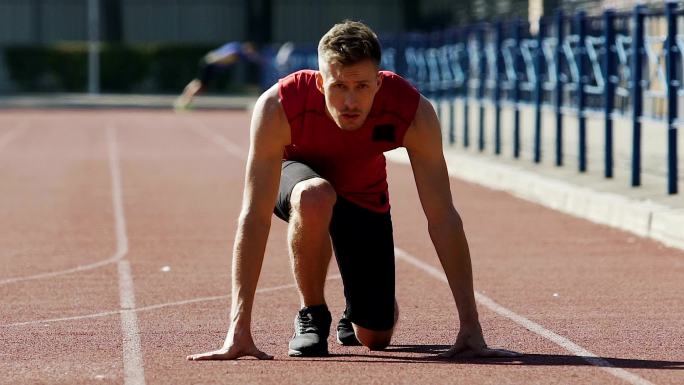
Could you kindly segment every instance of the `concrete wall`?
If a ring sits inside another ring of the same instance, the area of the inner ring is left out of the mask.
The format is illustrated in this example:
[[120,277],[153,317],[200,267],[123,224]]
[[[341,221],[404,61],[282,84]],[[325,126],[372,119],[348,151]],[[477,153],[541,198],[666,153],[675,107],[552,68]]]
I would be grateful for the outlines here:
[[368,24],[379,33],[383,32],[389,33],[402,31],[404,26],[401,2],[390,0],[355,0],[351,1],[325,0],[314,1],[308,0],[273,0],[273,40],[279,42],[289,41],[300,42],[306,42],[317,41],[332,25],[345,19],[359,20]]
[[245,2],[241,0],[123,0],[122,4],[123,36],[124,41],[136,43],[147,42],[221,42],[246,39],[245,32]]
[[[137,43],[152,42],[200,42],[209,43],[246,39],[246,0],[121,0],[122,35],[124,41]],[[393,0],[355,0],[342,2],[335,0],[272,0],[273,12],[273,40],[279,42],[287,41],[308,42],[316,40],[333,24],[345,18],[366,21],[379,32],[401,32],[404,28],[404,20],[402,2]],[[87,0],[0,0],[0,46],[10,44],[52,43],[62,41],[87,41]]]
[[87,28],[86,21],[87,13],[86,0],[0,0],[0,46],[9,44],[24,43],[51,43],[68,40],[85,40],[87,36]]

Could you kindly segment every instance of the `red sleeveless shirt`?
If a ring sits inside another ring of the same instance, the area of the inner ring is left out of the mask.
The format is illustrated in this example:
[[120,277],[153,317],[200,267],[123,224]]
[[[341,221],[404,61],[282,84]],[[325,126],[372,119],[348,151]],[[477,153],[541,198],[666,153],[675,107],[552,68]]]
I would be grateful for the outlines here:
[[375,96],[371,110],[362,127],[353,131],[342,130],[332,119],[327,116],[324,95],[317,89],[315,81],[316,70],[301,70],[279,80],[279,91],[280,101],[288,120],[291,130],[291,143],[285,148],[284,159],[302,162],[310,167],[333,186],[340,196],[360,206],[376,212],[386,212],[390,209],[386,173],[386,162],[383,152],[402,146],[405,133],[414,119],[420,96],[419,92],[405,80],[392,72],[381,71],[382,81],[381,86]]

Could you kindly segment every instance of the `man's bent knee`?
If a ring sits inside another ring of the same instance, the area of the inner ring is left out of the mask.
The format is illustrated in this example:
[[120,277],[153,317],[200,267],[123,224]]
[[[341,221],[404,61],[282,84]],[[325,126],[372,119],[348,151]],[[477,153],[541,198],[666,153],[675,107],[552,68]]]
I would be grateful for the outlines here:
[[298,183],[293,188],[290,200],[292,212],[305,217],[310,216],[319,216],[326,213],[330,214],[337,199],[336,192],[330,183],[321,178],[311,178]]
[[371,350],[382,350],[389,346],[396,325],[399,317],[399,307],[395,298],[394,305],[394,324],[392,328],[388,330],[380,331],[367,329],[356,324],[352,323],[356,336],[359,342]]
[[382,350],[386,348],[390,344],[393,333],[393,329],[388,330],[384,331],[380,331],[370,330],[357,325],[353,323],[354,330],[357,338],[359,342],[363,345],[367,347],[371,350]]

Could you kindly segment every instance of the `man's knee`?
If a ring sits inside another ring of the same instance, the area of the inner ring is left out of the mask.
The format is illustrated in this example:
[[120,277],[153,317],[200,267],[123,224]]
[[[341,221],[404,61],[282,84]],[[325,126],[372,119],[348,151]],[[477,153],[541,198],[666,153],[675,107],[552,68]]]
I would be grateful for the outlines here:
[[321,178],[313,178],[297,183],[292,190],[290,201],[292,212],[305,217],[315,217],[332,213],[332,209],[336,201],[337,197],[335,190],[329,182]]
[[393,333],[393,329],[385,331],[376,331],[367,329],[354,324],[354,330],[357,338],[359,342],[363,345],[367,347],[371,350],[382,350],[386,348],[390,344]]
[[399,315],[399,306],[395,298],[394,305],[394,322],[393,326],[390,330],[380,331],[367,329],[355,324],[352,324],[357,338],[361,344],[367,347],[371,350],[383,350],[391,343],[391,339],[393,335],[394,329],[397,323]]

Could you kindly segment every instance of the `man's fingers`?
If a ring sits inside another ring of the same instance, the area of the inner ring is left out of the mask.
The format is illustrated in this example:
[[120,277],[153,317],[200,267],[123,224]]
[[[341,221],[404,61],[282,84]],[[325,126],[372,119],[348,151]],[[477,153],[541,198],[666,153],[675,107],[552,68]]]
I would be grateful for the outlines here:
[[459,354],[464,351],[467,347],[462,344],[454,344],[450,349],[445,352],[438,354],[438,357],[443,358],[450,358],[455,356]]
[[508,357],[519,357],[523,355],[522,353],[504,349],[492,349],[487,347],[480,349],[459,349],[455,346],[445,352],[438,354],[438,358],[485,358]]
[[196,361],[203,360],[221,360],[230,359],[227,354],[227,352],[217,351],[212,351],[204,353],[195,354],[187,356],[188,360]]
[[448,358],[452,357],[454,353],[453,353],[451,349],[447,350],[449,351],[443,352],[438,354],[437,357],[442,358]]
[[232,360],[237,359],[241,357],[247,356],[251,356],[256,358],[260,360],[272,360],[274,357],[264,352],[257,349],[245,352],[232,352],[221,349],[204,353],[190,355],[186,358],[193,361],[208,360]]
[[262,351],[258,350],[254,353],[250,354],[252,356],[260,360],[273,360],[274,358],[273,356],[266,353]]
[[476,351],[472,350],[469,350],[451,351],[452,350],[445,352],[438,355],[438,357],[443,358],[473,358],[478,356]]
[[496,349],[484,348],[476,355],[479,357],[519,357],[523,355],[522,353],[514,351],[503,349]]

